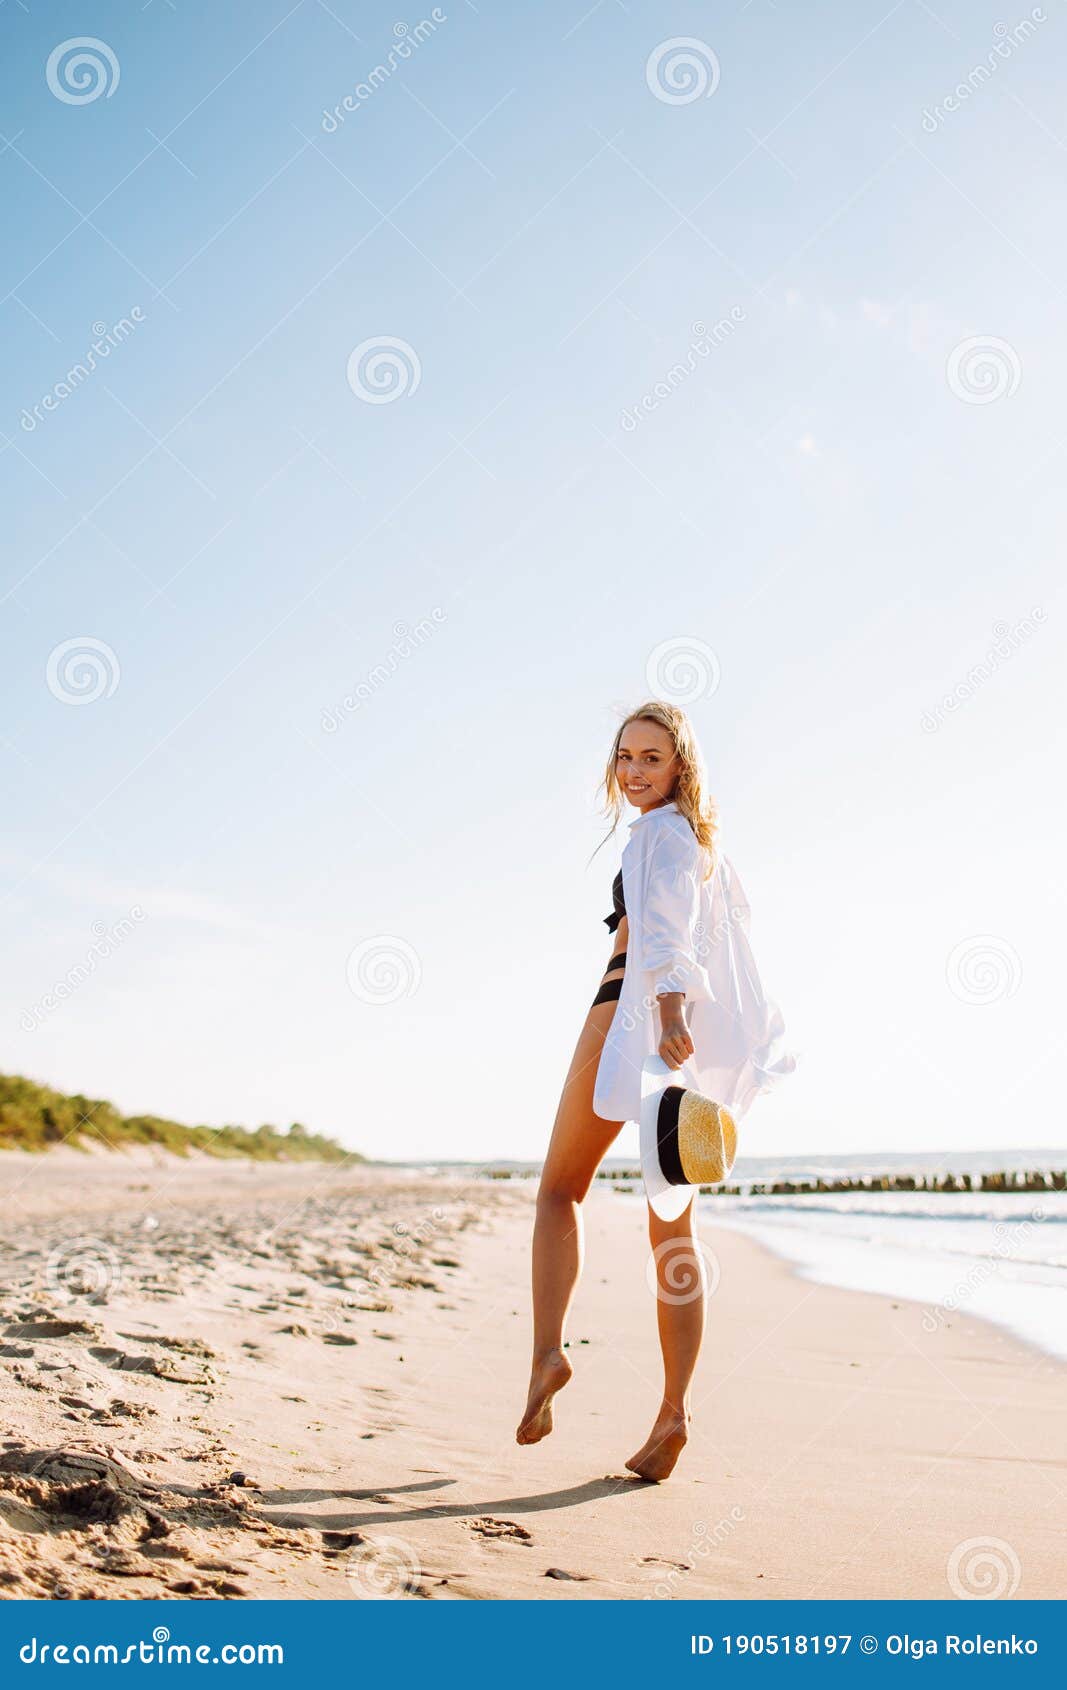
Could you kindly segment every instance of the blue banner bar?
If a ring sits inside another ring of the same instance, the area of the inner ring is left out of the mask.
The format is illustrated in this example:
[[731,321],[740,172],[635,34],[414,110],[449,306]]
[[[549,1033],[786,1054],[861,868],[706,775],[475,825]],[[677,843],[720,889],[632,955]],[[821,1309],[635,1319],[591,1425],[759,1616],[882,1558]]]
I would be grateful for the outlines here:
[[243,1683],[252,1675],[280,1685],[331,1672],[345,1685],[380,1673],[383,1687],[422,1679],[434,1688],[496,1683],[510,1690],[545,1690],[563,1677],[570,1685],[588,1668],[597,1686],[724,1682],[907,1685],[948,1679],[962,1683],[1033,1686],[1064,1682],[1065,1604],[1041,1602],[665,1602],[641,1604],[589,1601],[503,1602],[246,1602],[176,1605],[171,1602],[11,1602],[0,1605],[0,1658],[4,1685],[65,1676],[67,1680],[149,1672],[156,1680],[232,1670]]

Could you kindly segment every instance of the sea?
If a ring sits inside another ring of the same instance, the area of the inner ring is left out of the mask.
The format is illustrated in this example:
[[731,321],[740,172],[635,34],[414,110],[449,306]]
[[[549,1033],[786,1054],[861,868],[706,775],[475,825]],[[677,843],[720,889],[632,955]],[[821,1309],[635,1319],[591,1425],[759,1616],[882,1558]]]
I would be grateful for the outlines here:
[[[908,1299],[921,1306],[923,1323],[930,1330],[964,1314],[987,1319],[1048,1354],[1067,1361],[1067,1191],[994,1192],[933,1190],[751,1195],[751,1184],[876,1179],[883,1175],[911,1175],[931,1183],[947,1174],[969,1174],[974,1184],[982,1173],[1051,1171],[1067,1169],[1067,1148],[1002,1150],[738,1159],[728,1183],[741,1187],[741,1195],[709,1194],[699,1198],[700,1229],[706,1238],[720,1225],[745,1232],[789,1262],[807,1280]],[[641,1190],[632,1159],[606,1160],[601,1170],[621,1200],[640,1201]],[[496,1176],[537,1177],[534,1164],[495,1164]]]

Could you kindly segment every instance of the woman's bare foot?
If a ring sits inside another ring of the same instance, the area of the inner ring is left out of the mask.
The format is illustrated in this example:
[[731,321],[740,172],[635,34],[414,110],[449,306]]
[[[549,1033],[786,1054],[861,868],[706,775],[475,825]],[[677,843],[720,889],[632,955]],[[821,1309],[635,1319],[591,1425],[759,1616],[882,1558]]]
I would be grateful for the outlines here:
[[532,1369],[527,1405],[516,1433],[516,1441],[521,1445],[537,1443],[553,1430],[551,1402],[554,1395],[571,1379],[573,1370],[569,1361],[560,1349],[552,1349],[536,1361]]
[[648,1482],[661,1482],[670,1476],[688,1439],[689,1412],[664,1403],[661,1408],[651,1433],[642,1448],[625,1463],[626,1467]]

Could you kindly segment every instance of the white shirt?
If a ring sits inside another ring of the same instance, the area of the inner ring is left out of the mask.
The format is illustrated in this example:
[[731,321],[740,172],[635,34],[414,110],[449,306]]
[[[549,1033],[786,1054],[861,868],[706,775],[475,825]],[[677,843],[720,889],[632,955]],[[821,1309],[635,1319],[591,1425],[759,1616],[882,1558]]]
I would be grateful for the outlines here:
[[685,1013],[696,1052],[677,1072],[678,1082],[715,1099],[739,1119],[758,1095],[795,1068],[795,1057],[787,1050],[781,1013],[765,995],[748,940],[749,907],[737,874],[719,850],[711,877],[703,879],[708,856],[674,801],[641,814],[630,825],[630,838],[622,854],[623,893],[628,926],[627,959],[620,998],[599,1060],[593,1103],[595,1115],[610,1121],[639,1120],[641,1067],[645,1058],[657,1052],[661,1033],[656,998],[672,991],[685,993]]

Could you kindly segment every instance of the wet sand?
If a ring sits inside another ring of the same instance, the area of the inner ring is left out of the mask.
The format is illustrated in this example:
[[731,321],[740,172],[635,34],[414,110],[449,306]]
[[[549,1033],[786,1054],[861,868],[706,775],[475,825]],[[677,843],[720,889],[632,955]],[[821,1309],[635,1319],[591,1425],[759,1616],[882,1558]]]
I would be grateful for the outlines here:
[[646,1436],[659,1400],[658,1354],[642,1205],[602,1188],[586,1203],[587,1267],[569,1331],[575,1379],[557,1399],[554,1435],[529,1449],[513,1442],[529,1364],[528,1258],[533,1183],[476,1183],[384,1169],[182,1161],[158,1152],[0,1157],[0,1374],[5,1428],[0,1457],[0,1593],[3,1597],[408,1598],[937,1597],[988,1592],[1047,1599],[1064,1595],[1067,1368],[992,1327],[958,1313],[930,1332],[918,1304],[809,1284],[747,1237],[713,1225],[714,1200],[704,1201],[702,1226],[712,1291],[691,1442],[667,1485],[644,1485],[622,1466]]

